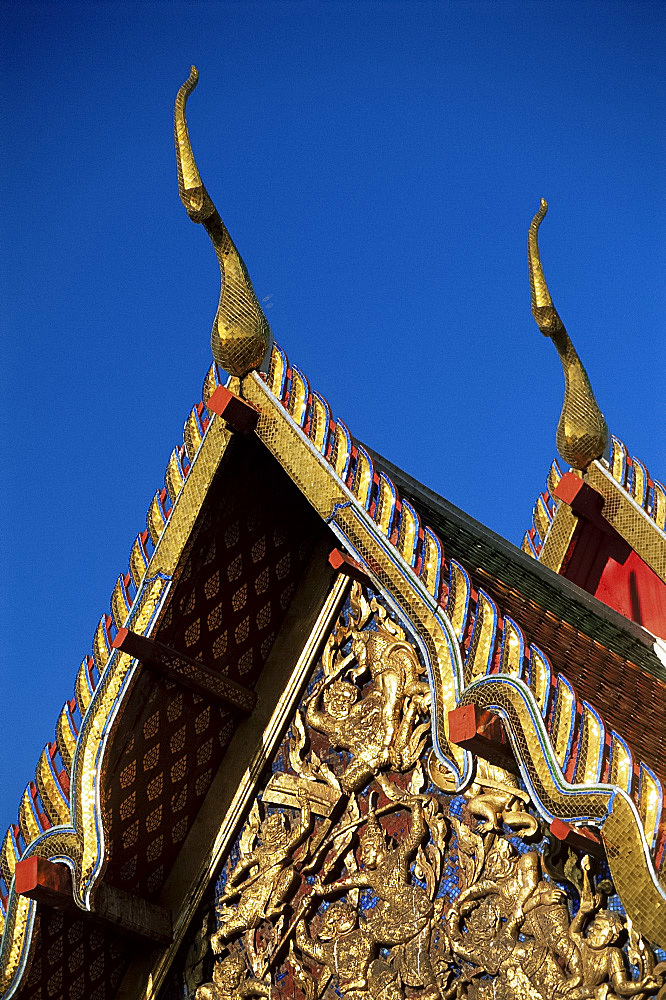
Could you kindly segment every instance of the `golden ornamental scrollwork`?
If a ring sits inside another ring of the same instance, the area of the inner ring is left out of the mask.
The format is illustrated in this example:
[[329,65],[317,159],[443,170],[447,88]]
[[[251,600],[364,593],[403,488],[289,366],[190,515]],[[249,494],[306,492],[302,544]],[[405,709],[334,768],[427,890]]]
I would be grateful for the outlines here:
[[271,343],[271,332],[262,308],[253,289],[247,269],[201,179],[192,150],[185,113],[187,100],[198,83],[198,71],[193,65],[188,78],[178,91],[174,108],[174,132],[179,195],[191,221],[202,224],[209,236],[219,264],[221,283],[219,302],[211,334],[211,349],[216,362],[233,376],[243,376],[260,365]]
[[417,648],[379,600],[357,583],[322,653],[319,668],[296,713],[261,796],[257,797],[219,883],[216,930],[208,938],[216,959],[212,980],[198,987],[195,1000],[221,1000],[255,996],[309,1000],[338,996],[358,1000],[605,1000],[626,996],[666,996],[663,964],[622,914],[607,907],[614,889],[606,874],[568,848],[558,859],[548,849],[530,797],[519,780],[498,767],[477,760],[473,780],[464,793],[444,793],[429,779],[430,705]]
[[593,461],[603,455],[608,443],[608,431],[605,420],[592,390],[588,376],[552,301],[544,276],[538,246],[538,230],[549,208],[545,199],[541,199],[540,207],[530,225],[528,237],[528,260],[532,314],[542,334],[552,339],[561,361],[565,382],[564,401],[557,428],[556,439],[557,448],[563,459],[576,469],[583,470]]

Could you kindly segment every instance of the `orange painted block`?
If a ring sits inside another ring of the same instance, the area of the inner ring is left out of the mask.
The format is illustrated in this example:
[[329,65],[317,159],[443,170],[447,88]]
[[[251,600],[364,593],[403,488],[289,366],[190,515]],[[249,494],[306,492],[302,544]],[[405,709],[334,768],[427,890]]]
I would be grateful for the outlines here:
[[367,573],[362,565],[341,550],[337,548],[332,550],[329,556],[329,563],[333,569],[345,573],[352,578],[362,583],[370,583],[369,578]]
[[501,720],[493,713],[480,709],[474,704],[459,706],[448,713],[449,730],[448,737],[450,741],[468,751],[516,774],[517,766]]
[[472,704],[468,705],[460,706],[449,712],[448,720],[449,724],[449,740],[454,743],[463,747],[468,743],[476,738],[478,733],[477,720],[477,709],[475,705]]
[[237,396],[225,387],[220,385],[212,393],[206,404],[207,408],[212,412],[223,417],[232,430],[242,434],[251,433],[255,429],[260,413],[259,409],[253,404]]
[[603,848],[599,837],[591,831],[582,827],[575,827],[556,817],[549,825],[549,829],[555,838],[567,844],[571,847],[598,856],[603,855]]
[[41,902],[45,902],[54,905],[64,905],[72,901],[71,877],[68,868],[61,863],[56,863],[40,857],[35,856],[16,862],[14,887],[16,893]]

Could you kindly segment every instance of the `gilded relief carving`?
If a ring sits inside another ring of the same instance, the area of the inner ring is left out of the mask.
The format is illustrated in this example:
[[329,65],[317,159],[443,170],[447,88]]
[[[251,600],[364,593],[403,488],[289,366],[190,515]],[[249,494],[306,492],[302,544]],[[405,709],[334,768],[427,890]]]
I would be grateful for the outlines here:
[[248,998],[252,996],[265,997],[269,995],[269,985],[251,976],[242,955],[238,951],[228,955],[215,964],[212,982],[198,988],[196,994],[197,1000],[239,1000],[239,998]]
[[336,995],[355,1000],[608,1000],[623,996],[666,996],[663,966],[621,913],[606,908],[612,884],[585,859],[570,853],[556,862],[535,817],[532,802],[517,778],[483,761],[477,761],[474,780],[463,795],[447,793],[431,781],[427,760],[431,749],[428,688],[415,646],[377,598],[355,583],[349,602],[323,649],[318,670],[292,722],[259,801],[255,803],[219,882],[216,929],[209,941],[217,960],[213,980],[195,991],[196,1000],[259,996],[314,1000]]
[[538,824],[537,819],[522,807],[529,802],[528,794],[519,788],[517,780],[501,768],[479,757],[476,764],[475,780],[465,794],[468,801],[468,807],[473,816],[485,821],[479,828],[480,832],[498,831],[502,829],[502,823],[524,836],[532,836],[537,832]]
[[258,823],[258,808],[256,802],[240,843],[240,858],[229,877],[227,889],[217,902],[218,930],[212,940],[213,950],[219,953],[230,940],[243,932],[256,929],[263,922],[272,922],[283,916],[287,899],[296,880],[294,868],[293,854],[308,832],[310,824],[310,808],[306,797],[300,792],[301,812],[299,820],[295,822],[281,812],[274,812]]
[[[323,676],[308,700],[305,720],[308,726],[326,736],[333,747],[338,747],[350,753],[352,759],[339,778],[340,787],[347,793],[359,791],[374,777],[387,769],[403,772],[414,766],[425,744],[430,690],[415,650],[405,639],[404,631],[390,619],[375,599],[367,600],[359,584],[352,592],[350,620],[340,626],[327,645],[323,660]],[[372,683],[364,689],[361,682],[369,675]],[[364,630],[371,618],[375,627],[371,630]],[[349,645],[349,653],[342,652]]]

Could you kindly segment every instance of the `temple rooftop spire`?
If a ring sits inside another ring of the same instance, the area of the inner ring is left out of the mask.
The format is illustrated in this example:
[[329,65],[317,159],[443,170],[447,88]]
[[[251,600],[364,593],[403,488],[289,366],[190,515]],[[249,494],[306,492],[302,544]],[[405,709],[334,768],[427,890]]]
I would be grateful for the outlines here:
[[198,83],[198,70],[192,65],[188,78],[179,89],[174,105],[174,133],[179,195],[192,221],[203,224],[210,238],[219,263],[221,282],[219,302],[211,334],[211,349],[216,362],[231,375],[242,377],[259,367],[271,343],[271,330],[255,293],[246,267],[201,179],[192,150],[185,113],[187,100]]
[[539,209],[531,223],[528,235],[528,260],[532,314],[542,334],[552,339],[558,352],[563,369],[565,384],[564,400],[556,432],[556,442],[558,450],[563,459],[576,470],[582,471],[593,461],[604,454],[608,441],[608,431],[605,420],[591,387],[587,373],[555,308],[546,283],[540,258],[538,244],[538,230],[548,210],[548,203],[542,197]]

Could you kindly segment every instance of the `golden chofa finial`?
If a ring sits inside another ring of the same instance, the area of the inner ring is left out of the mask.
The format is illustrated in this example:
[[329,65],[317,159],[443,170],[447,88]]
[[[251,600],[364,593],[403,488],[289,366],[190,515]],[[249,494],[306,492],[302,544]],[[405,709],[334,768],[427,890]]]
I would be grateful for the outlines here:
[[211,240],[220,266],[221,284],[219,303],[211,334],[211,349],[216,362],[228,373],[241,377],[259,366],[267,351],[271,340],[270,328],[253,289],[247,270],[230,236],[201,180],[192,151],[185,114],[186,101],[198,83],[198,70],[193,65],[189,77],[178,91],[174,108],[174,131],[179,194],[190,218],[195,222],[203,224]]
[[532,314],[541,332],[552,339],[559,354],[564,374],[565,385],[564,400],[557,428],[556,439],[557,449],[564,460],[575,469],[582,471],[594,460],[603,456],[608,440],[608,428],[591,387],[587,374],[554,306],[544,277],[538,247],[538,229],[548,210],[547,202],[542,197],[539,210],[531,222],[528,237],[528,259]]

